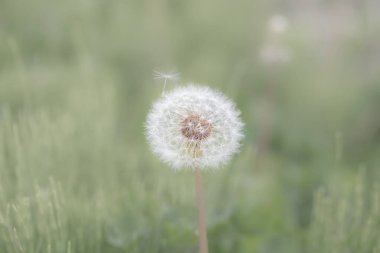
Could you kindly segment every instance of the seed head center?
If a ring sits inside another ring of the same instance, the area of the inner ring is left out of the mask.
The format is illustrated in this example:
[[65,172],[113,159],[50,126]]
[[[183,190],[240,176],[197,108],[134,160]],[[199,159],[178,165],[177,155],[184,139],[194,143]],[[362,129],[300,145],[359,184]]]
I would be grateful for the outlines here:
[[196,114],[191,114],[185,118],[181,123],[181,129],[182,135],[189,139],[200,141],[206,139],[211,133],[212,129],[212,125],[208,120],[201,116]]

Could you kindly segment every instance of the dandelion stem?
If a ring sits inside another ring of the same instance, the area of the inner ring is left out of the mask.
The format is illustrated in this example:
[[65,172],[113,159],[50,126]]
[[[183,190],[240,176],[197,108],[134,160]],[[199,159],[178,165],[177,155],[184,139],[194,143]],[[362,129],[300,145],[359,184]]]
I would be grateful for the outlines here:
[[196,198],[197,208],[198,218],[199,240],[199,252],[202,253],[208,253],[208,243],[206,225],[205,215],[204,208],[204,203],[202,185],[201,171],[199,167],[196,167],[195,172],[195,178]]
[[261,118],[262,122],[259,128],[258,146],[257,157],[255,167],[257,170],[260,167],[261,161],[265,159],[268,153],[272,139],[273,132],[274,116],[276,112],[276,95],[278,87],[277,86],[276,74],[274,70],[272,74],[274,76],[267,85],[267,88],[265,92],[265,97],[266,107],[264,113],[264,118]]

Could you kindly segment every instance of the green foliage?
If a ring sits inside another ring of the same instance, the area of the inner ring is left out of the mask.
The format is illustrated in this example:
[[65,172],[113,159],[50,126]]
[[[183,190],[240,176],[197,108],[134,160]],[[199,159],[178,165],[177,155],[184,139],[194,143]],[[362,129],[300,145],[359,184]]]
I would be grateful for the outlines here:
[[380,244],[379,240],[380,232],[380,216],[379,212],[380,196],[380,191],[378,183],[373,186],[368,185],[368,179],[361,175],[356,180],[353,185],[342,188],[335,184],[329,189],[321,189],[316,193],[314,213],[310,229],[309,244],[309,252],[332,252],[336,253],[345,252],[357,252],[370,253],[380,252]]

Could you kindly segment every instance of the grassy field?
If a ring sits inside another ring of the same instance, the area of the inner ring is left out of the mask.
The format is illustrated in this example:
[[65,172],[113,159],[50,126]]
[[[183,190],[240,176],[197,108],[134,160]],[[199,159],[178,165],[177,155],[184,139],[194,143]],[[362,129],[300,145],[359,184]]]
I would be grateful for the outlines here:
[[[167,90],[191,82],[206,84],[223,92],[237,103],[245,123],[245,138],[240,152],[228,166],[219,170],[204,172],[203,178],[210,252],[217,253],[346,253],[350,252],[371,253],[380,252],[380,172],[380,21],[378,15],[380,7],[375,1],[323,1],[314,5],[295,0],[289,2],[240,0],[236,1],[114,0],[24,0],[1,0],[0,8],[0,253],[46,253],[198,252],[198,242],[193,172],[187,171],[175,172],[159,161],[150,151],[144,135],[144,121],[151,105],[161,94],[162,82],[153,79],[153,70],[165,71],[175,69],[182,75],[179,83],[168,83]],[[267,21],[275,14],[287,16],[288,30],[280,34],[271,31]],[[263,58],[264,48],[276,49],[271,53],[286,52],[286,61]]]

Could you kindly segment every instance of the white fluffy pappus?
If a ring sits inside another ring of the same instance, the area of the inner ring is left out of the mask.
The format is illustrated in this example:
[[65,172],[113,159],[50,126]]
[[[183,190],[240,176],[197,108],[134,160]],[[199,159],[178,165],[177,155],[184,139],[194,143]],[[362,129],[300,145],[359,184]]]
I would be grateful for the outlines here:
[[147,138],[152,150],[166,163],[176,169],[193,168],[198,168],[202,169],[211,168],[215,168],[227,163],[233,154],[238,152],[242,138],[244,137],[242,133],[243,124],[239,116],[240,112],[232,101],[219,92],[213,90],[205,86],[189,85],[188,86],[177,88],[167,93],[155,102],[147,117],[145,125]]

